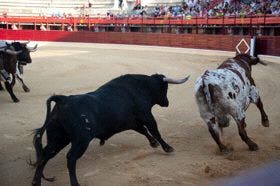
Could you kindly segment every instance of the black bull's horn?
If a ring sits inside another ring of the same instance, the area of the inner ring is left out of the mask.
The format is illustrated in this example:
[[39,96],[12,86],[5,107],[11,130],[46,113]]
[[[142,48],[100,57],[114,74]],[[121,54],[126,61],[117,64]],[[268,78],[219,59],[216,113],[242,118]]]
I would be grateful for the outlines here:
[[0,49],[0,51],[5,51],[6,47],[7,46],[1,46]]
[[29,40],[28,41],[24,41],[18,42],[22,44],[27,44],[31,41]]
[[33,52],[37,50],[38,43],[37,45],[36,43],[36,45],[32,47],[28,46],[27,45],[27,49],[31,52]]
[[18,43],[23,44],[28,44],[30,41],[31,40],[27,41],[19,41],[13,40],[15,41],[6,41],[6,43],[10,44],[18,42]]
[[21,51],[15,51],[10,49],[6,49],[6,47],[2,48],[0,48],[0,51],[5,52],[12,55],[17,55],[23,51],[19,50]]
[[178,79],[166,78],[168,77],[163,78],[163,82],[164,81],[170,84],[181,84],[185,82],[189,79],[190,76],[186,76],[188,77],[182,79]]

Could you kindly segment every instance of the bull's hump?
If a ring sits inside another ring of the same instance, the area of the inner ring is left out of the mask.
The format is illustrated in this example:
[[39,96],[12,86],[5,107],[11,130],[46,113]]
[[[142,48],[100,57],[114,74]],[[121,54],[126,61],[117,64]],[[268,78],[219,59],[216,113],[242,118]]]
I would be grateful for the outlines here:
[[224,68],[220,68],[212,70],[207,70],[203,76],[201,77],[207,82],[212,84],[213,85],[229,84],[230,82],[234,82],[242,87],[247,84],[248,84],[249,81],[246,75],[246,71],[236,63],[230,63],[223,67],[226,67]]
[[206,71],[206,72],[203,76],[204,80],[207,80],[213,82],[215,84],[220,84],[221,82],[228,81],[230,79],[231,79],[232,74],[229,70],[225,69],[216,69],[214,70],[210,70]]

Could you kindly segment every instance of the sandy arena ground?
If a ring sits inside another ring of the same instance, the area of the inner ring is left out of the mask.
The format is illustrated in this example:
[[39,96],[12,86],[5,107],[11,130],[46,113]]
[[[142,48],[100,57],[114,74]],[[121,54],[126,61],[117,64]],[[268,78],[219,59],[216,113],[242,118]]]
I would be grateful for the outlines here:
[[[168,97],[171,105],[167,108],[154,107],[153,111],[163,138],[177,150],[174,154],[165,154],[161,148],[154,149],[150,147],[145,137],[133,131],[127,131],[116,135],[109,139],[104,146],[99,146],[99,140],[93,140],[86,152],[77,164],[77,175],[82,186],[101,185],[205,185],[217,180],[235,175],[242,170],[260,166],[273,160],[280,160],[280,100],[280,69],[279,58],[271,57],[265,58],[269,61],[268,66],[257,65],[253,67],[253,76],[261,94],[265,109],[270,119],[270,128],[265,128],[261,126],[260,114],[255,105],[251,105],[247,111],[247,131],[249,135],[259,146],[260,150],[256,152],[249,151],[247,146],[239,137],[236,125],[232,119],[230,127],[225,129],[222,139],[225,143],[233,147],[234,151],[228,155],[221,155],[205,124],[200,118],[194,97],[194,83],[197,77],[207,69],[216,68],[219,63],[234,54],[229,52],[207,51],[177,48],[138,46],[70,43],[40,43],[38,51],[32,54],[33,63],[25,67],[24,80],[32,91],[26,94],[17,83],[14,89],[15,93],[21,101],[16,104],[12,102],[7,92],[0,92],[0,186],[21,186],[30,185],[35,170],[28,166],[26,162],[30,157],[34,160],[35,153],[32,144],[32,130],[41,127],[45,118],[46,108],[45,101],[51,94],[77,94],[93,91],[106,82],[120,75],[128,73],[140,73],[146,74],[161,73],[174,78],[180,78],[191,74],[191,78],[186,84],[169,86]],[[59,186],[69,185],[69,181],[65,155],[70,147],[67,147],[48,163],[44,173],[48,177],[55,176],[57,180],[52,183],[42,180],[42,185]]]

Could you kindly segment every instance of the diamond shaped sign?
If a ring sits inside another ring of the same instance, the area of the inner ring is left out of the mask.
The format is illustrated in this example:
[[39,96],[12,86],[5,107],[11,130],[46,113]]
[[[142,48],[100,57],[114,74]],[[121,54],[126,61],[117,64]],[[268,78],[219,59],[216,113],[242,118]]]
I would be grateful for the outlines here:
[[239,54],[243,53],[247,54],[250,49],[250,47],[244,38],[236,45],[236,50]]

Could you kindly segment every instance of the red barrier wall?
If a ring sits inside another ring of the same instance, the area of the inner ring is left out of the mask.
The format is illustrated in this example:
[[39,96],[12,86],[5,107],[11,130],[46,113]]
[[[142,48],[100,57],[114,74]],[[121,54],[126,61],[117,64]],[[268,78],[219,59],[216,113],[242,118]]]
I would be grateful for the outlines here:
[[[148,33],[130,32],[126,33],[116,32],[87,32],[83,31],[77,32],[55,31],[47,31],[25,30],[0,30],[0,39],[5,40],[22,40],[45,41],[73,42],[105,43],[122,44],[154,45],[161,46],[181,47],[185,48],[189,48],[208,49],[230,51],[235,51],[235,47],[239,41],[243,38],[242,36],[222,35],[191,34],[179,34],[157,33]],[[280,36],[258,36],[257,39],[257,45],[256,49],[258,54],[273,55],[280,56]],[[250,37],[246,36],[244,38],[249,42]]]

